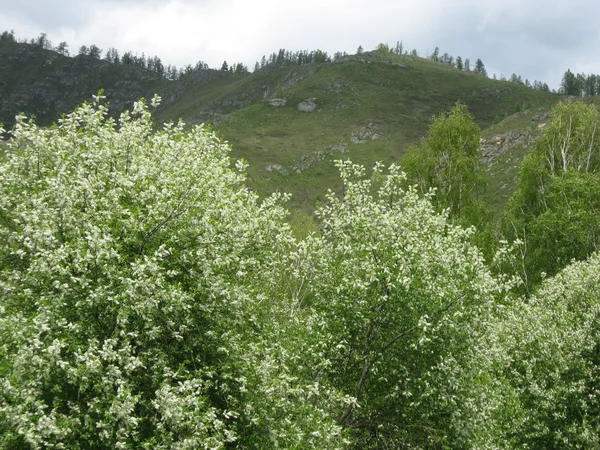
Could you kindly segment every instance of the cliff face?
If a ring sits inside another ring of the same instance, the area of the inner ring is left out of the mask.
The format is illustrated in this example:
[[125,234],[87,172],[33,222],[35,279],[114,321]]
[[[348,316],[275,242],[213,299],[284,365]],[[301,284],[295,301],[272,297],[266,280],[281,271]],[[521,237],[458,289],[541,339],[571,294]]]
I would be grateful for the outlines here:
[[62,114],[70,111],[84,100],[89,100],[100,89],[104,89],[113,113],[121,112],[139,98],[153,96],[166,82],[155,73],[136,66],[117,65],[88,56],[67,57],[51,51],[27,44],[0,41],[0,121],[8,128],[14,124],[14,116],[21,112],[36,116],[38,124],[47,125]]

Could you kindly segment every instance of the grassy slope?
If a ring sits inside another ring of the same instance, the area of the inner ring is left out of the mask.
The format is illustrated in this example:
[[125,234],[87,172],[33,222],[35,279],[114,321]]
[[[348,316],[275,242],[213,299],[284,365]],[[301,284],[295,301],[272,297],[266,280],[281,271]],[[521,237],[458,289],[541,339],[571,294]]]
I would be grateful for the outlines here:
[[[511,83],[492,80],[420,58],[370,53],[329,64],[282,68],[267,68],[235,82],[238,90],[256,91],[256,85],[264,86],[268,98],[284,95],[288,103],[282,107],[272,106],[262,98],[243,108],[226,115],[215,128],[233,145],[233,156],[249,160],[250,184],[262,193],[282,190],[293,194],[292,206],[309,213],[330,188],[336,190],[340,187],[333,160],[348,157],[355,161],[369,165],[376,161],[397,162],[405,149],[425,135],[432,116],[450,109],[458,99],[467,104],[482,128],[490,126],[500,117],[513,113],[519,103],[535,107],[552,105],[559,96],[534,91]],[[386,139],[354,144],[349,137],[370,123],[377,132],[386,134]],[[314,98],[319,110],[311,113],[299,111],[296,104],[308,98]],[[294,169],[302,160],[312,162],[312,166],[298,173]],[[327,148],[342,144],[347,147],[348,153],[343,154]],[[281,166],[283,171],[265,170],[274,165]]]
[[[332,63],[297,66],[290,64],[268,66],[248,76],[212,71],[191,74],[176,82],[155,79],[153,74],[135,67],[116,66],[90,58],[69,58],[25,44],[10,44],[0,48],[3,57],[0,63],[0,103],[5,102],[0,111],[7,117],[23,110],[35,113],[43,125],[87,99],[100,88],[105,88],[111,104],[124,107],[135,98],[158,92],[163,96],[163,105],[157,112],[157,122],[180,118],[189,123],[209,122],[233,146],[232,155],[249,161],[249,185],[265,195],[276,190],[293,193],[292,207],[310,214],[329,188],[337,191],[341,185],[332,161],[346,157],[369,166],[379,160],[387,164],[399,161],[405,149],[425,135],[432,116],[448,110],[459,100],[467,104],[479,125],[485,129],[522,106],[533,107],[548,106],[559,100],[559,96],[539,92],[511,83],[492,80],[422,58],[373,52],[347,57]],[[506,184],[514,185],[518,164],[525,152],[521,149],[497,159],[488,173],[491,187],[488,191],[490,202],[501,204],[509,189],[500,189]],[[364,143],[351,143],[351,136],[368,126],[386,137],[381,140],[368,140]],[[315,98],[318,109],[311,113],[299,111],[296,104],[308,98]],[[266,100],[284,96],[288,103],[282,107],[271,106]],[[495,127],[525,125],[517,121],[503,121]],[[505,132],[498,130],[484,130],[484,136]]]

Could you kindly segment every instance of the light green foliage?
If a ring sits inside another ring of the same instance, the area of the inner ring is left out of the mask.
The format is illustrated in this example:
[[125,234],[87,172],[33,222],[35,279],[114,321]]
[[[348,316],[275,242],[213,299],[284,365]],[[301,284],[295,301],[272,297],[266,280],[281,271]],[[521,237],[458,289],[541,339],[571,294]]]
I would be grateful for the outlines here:
[[410,183],[416,183],[424,194],[435,189],[435,195],[432,200],[439,212],[447,208],[451,219],[464,226],[475,226],[477,231],[472,239],[484,252],[488,260],[494,253],[492,218],[491,210],[480,197],[486,185],[480,161],[480,130],[465,105],[458,103],[447,113],[443,113],[432,120],[427,137],[423,139],[419,146],[411,146],[403,158],[402,163]]
[[324,229],[322,237],[314,237],[305,241],[303,274],[307,292],[305,302],[312,328],[309,341],[305,342],[305,354],[313,355],[311,364],[305,363],[307,370],[323,384],[335,387],[347,396],[347,406],[337,410],[338,423],[346,427],[356,448],[418,448],[446,443],[453,433],[451,422],[462,388],[454,373],[461,370],[466,351],[483,331],[479,325],[489,312],[502,288],[490,275],[478,250],[468,242],[472,232],[450,224],[445,214],[437,214],[429,200],[420,196],[414,188],[404,189],[405,175],[392,165],[387,176],[376,166],[373,180],[365,178],[365,168],[348,162],[338,162],[344,186],[343,200],[330,193],[329,204],[319,213]]
[[320,392],[318,385],[301,385],[290,373],[289,358],[276,337],[281,332],[272,322],[275,307],[285,310],[286,304],[269,300],[281,270],[281,254],[293,243],[276,196],[258,204],[256,195],[244,188],[243,163],[229,169],[228,148],[202,126],[183,131],[183,122],[153,131],[150,113],[143,101],[135,104],[132,113],[124,112],[117,123],[106,117],[107,109],[97,96],[93,104],[85,104],[50,129],[42,129],[19,116],[0,171],[0,448],[143,448],[216,449],[236,445],[246,448],[294,448],[301,444],[319,448],[338,448],[338,427],[317,404],[307,404],[306,397]]
[[472,416],[465,416],[463,436],[471,436],[464,448],[491,449],[512,449],[519,448],[542,449],[599,449],[600,427],[598,420],[600,413],[600,322],[600,255],[596,254],[586,262],[573,264],[552,279],[545,281],[535,295],[528,299],[516,300],[489,326],[489,331],[474,348],[473,377],[474,400],[464,403],[471,408]]
[[433,201],[442,209],[449,208],[451,216],[460,217],[463,209],[472,200],[472,196],[475,189],[482,186],[484,182],[480,170],[480,130],[464,104],[457,103],[449,113],[443,113],[435,118],[430,126],[427,137],[422,141],[420,147],[411,147],[403,160],[403,166],[409,177],[409,181],[418,183],[423,193],[433,188],[437,191]]
[[583,260],[597,248],[600,229],[596,211],[599,206],[600,166],[600,142],[598,138],[598,127],[600,123],[600,113],[596,107],[579,102],[560,103],[552,110],[550,122],[544,135],[536,144],[535,148],[525,159],[522,165],[517,190],[509,202],[503,221],[503,231],[508,236],[522,239],[525,243],[524,274],[530,286],[540,280],[542,272],[553,274],[570,262],[572,258]]

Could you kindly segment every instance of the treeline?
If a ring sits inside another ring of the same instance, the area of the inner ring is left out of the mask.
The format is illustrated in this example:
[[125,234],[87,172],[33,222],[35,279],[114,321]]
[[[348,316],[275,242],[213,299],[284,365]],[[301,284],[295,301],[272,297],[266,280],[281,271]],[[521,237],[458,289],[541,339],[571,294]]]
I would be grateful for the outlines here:
[[[118,65],[133,65],[155,73],[162,78],[170,80],[177,80],[192,73],[200,71],[213,70],[203,61],[199,61],[194,65],[188,64],[180,69],[171,64],[165,65],[159,56],[147,56],[143,53],[139,55],[129,51],[121,55],[117,49],[111,47],[105,52],[103,60]],[[254,68],[255,72],[265,67],[284,64],[294,64],[299,65],[337,61],[349,55],[345,52],[335,52],[332,57],[325,51],[319,49],[310,51],[306,50],[294,51],[283,48],[277,52],[273,52],[269,56],[263,55],[261,59],[255,63]],[[561,92],[575,96],[594,95],[600,91],[600,81],[597,75],[574,74],[567,70],[561,86]],[[455,57],[446,52],[442,54],[437,46],[433,53],[426,57],[433,61],[448,65],[462,71],[488,76],[487,70],[482,60],[478,57],[472,68],[470,58]],[[36,38],[17,40],[13,30],[3,32],[0,36],[1,40],[25,43],[56,52],[64,56],[70,56],[68,44],[64,41],[55,46],[48,39],[46,33],[42,33]],[[374,50],[384,54],[388,53],[392,54],[419,57],[418,51],[405,49],[402,41],[398,41],[394,47],[381,42]],[[535,90],[549,92],[550,88],[546,83],[536,80],[531,84],[528,79],[523,80],[521,76],[513,73],[508,80],[503,75],[499,79],[503,81],[508,81],[526,86]],[[248,67],[241,62],[230,64],[225,60],[220,67],[221,71],[239,74],[250,74]],[[93,44],[89,46],[84,45],[80,46],[76,56],[85,56],[102,59],[103,50]],[[356,51],[357,56],[364,53],[364,49],[361,44]],[[493,74],[493,80],[498,78]]]
[[[439,47],[436,47],[433,53],[428,57],[433,61],[448,65],[467,72],[471,72],[477,74],[488,77],[488,74],[485,65],[479,57],[477,59],[473,68],[471,68],[471,62],[468,57],[463,60],[461,56],[454,57],[446,52],[440,55]],[[526,86],[535,90],[549,92],[550,88],[546,83],[536,80],[531,84],[528,79],[523,80],[521,76],[514,73],[508,79],[501,74],[499,81],[508,81]],[[494,80],[498,79],[495,73],[492,77]]]
[[[177,80],[192,73],[200,71],[213,70],[203,61],[199,61],[194,65],[188,64],[180,69],[171,64],[165,65],[159,56],[147,56],[143,53],[140,55],[127,51],[121,55],[117,49],[112,47],[107,50],[103,56],[103,50],[94,44],[89,46],[81,45],[74,57],[91,57],[99,60],[103,59],[108,62],[117,65],[132,66],[136,66],[155,73],[164,79],[173,80]],[[9,31],[4,31],[0,36],[0,40],[29,44],[44,49],[54,51],[66,57],[72,57],[67,42],[60,42],[57,46],[53,46],[46,33],[42,33],[36,38],[17,40],[13,30]],[[221,69],[234,73],[249,73],[248,68],[242,63],[237,63],[230,66],[225,61]]]
[[575,74],[568,69],[563,76],[560,88],[560,92],[566,95],[581,97],[599,95],[600,93],[600,75],[592,74],[587,75],[584,73]]

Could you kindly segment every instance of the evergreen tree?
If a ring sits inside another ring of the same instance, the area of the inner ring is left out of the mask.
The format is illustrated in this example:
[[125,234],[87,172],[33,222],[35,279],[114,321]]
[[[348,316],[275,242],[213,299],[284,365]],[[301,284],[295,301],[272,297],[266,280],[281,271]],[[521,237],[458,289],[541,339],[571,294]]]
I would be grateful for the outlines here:
[[97,45],[92,44],[89,48],[88,51],[88,55],[94,58],[99,59],[100,59],[102,51],[101,49],[96,46]]
[[64,56],[69,56],[68,45],[67,43],[63,41],[64,42],[59,43],[58,47],[56,48],[56,52]]
[[2,40],[12,42],[16,42],[15,36],[14,34],[14,30],[11,30],[11,32],[5,31],[0,35],[0,40]]
[[221,71],[228,71],[229,69],[229,67],[226,61],[224,61],[221,67]]
[[395,49],[395,53],[398,55],[402,55],[403,53],[403,45],[402,41],[397,41],[397,43]]
[[487,76],[487,72],[484,64],[480,58],[478,58],[475,66],[474,73],[476,73],[483,76]]
[[456,68],[462,71],[464,68],[463,64],[463,60],[462,60],[461,56],[457,56],[456,61]]
[[576,75],[568,69],[563,76],[560,87],[562,93],[572,96],[581,96],[581,87],[579,83]]
[[468,58],[466,58],[464,64],[464,70],[468,72],[472,71],[471,70],[470,65],[470,59]]

